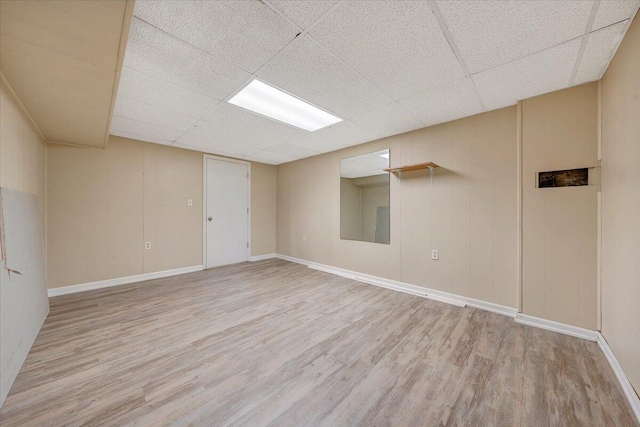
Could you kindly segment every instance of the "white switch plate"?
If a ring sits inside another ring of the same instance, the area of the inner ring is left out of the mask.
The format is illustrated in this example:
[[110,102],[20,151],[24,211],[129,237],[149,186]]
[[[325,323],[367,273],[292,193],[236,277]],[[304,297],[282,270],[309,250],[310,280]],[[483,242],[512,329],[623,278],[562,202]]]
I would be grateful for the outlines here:
[[438,250],[432,250],[431,252],[432,260],[439,260],[439,254]]
[[302,239],[305,243],[307,241],[307,237],[308,236],[304,235],[303,234]]
[[151,249],[151,242],[145,242],[145,249]]
[[188,199],[187,204],[187,205],[191,207],[192,205],[193,207],[193,199]]

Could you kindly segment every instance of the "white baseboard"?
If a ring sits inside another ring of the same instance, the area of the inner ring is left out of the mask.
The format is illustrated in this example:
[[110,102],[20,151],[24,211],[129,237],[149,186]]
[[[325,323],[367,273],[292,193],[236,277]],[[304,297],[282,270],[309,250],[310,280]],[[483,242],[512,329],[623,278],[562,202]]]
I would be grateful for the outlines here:
[[633,411],[639,423],[640,423],[640,399],[635,391],[628,378],[624,372],[615,355],[602,334],[598,331],[597,336],[597,343],[607,359],[616,376]]
[[277,254],[276,253],[276,258],[296,263],[308,266],[312,263],[312,262],[301,259],[292,257],[287,255]]
[[597,341],[598,331],[583,328],[558,322],[527,315],[522,313],[518,313],[515,318],[515,322],[522,324],[560,333],[567,335],[592,341]]
[[348,278],[362,282],[386,288],[443,302],[462,307],[468,306],[508,316],[513,318],[517,312],[516,308],[505,306],[458,295],[446,292],[375,276],[313,262],[280,254],[276,254],[277,258],[305,265],[313,269]]
[[447,303],[465,308],[466,304],[456,299],[434,294],[429,289],[422,287],[379,277],[356,272],[336,267],[328,266],[323,264],[311,263],[307,266],[312,269],[336,275],[369,284],[414,295]]
[[167,277],[204,270],[202,265],[194,266],[181,268],[137,275],[80,284],[48,289],[48,296],[52,297],[75,293],[122,285],[134,283],[148,280]]
[[265,254],[261,255],[253,256],[250,257],[249,261],[252,262],[260,261],[269,259],[276,258],[276,254],[275,253],[271,253],[269,254]]

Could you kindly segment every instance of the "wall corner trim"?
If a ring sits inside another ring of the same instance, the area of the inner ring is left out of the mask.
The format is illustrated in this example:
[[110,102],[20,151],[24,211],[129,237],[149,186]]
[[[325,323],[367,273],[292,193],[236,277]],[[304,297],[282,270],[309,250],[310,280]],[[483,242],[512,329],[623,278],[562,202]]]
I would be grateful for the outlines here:
[[594,330],[591,330],[542,318],[532,316],[520,313],[515,316],[515,322],[522,324],[560,333],[571,336],[591,341],[597,341],[598,332]]
[[597,336],[597,342],[614,372],[633,411],[639,423],[640,423],[640,397],[636,393],[628,378],[624,372],[615,355],[602,334],[598,331]]
[[260,261],[265,260],[276,258],[276,254],[274,253],[269,253],[271,254],[267,254],[252,256],[250,257],[249,261],[252,262]]
[[87,291],[135,283],[155,279],[190,273],[204,270],[202,265],[174,269],[117,278],[61,287],[48,289],[48,298]]
[[504,306],[492,303],[437,290],[371,275],[317,263],[281,254],[276,254],[277,258],[304,265],[312,269],[336,275],[365,283],[422,297],[462,307],[468,306],[503,315],[514,318],[517,312],[517,308]]
[[16,92],[3,73],[0,70],[0,84],[5,86],[9,92],[17,102],[19,107],[22,112],[27,118],[39,135],[44,142],[47,142],[47,140],[33,117],[29,112]]

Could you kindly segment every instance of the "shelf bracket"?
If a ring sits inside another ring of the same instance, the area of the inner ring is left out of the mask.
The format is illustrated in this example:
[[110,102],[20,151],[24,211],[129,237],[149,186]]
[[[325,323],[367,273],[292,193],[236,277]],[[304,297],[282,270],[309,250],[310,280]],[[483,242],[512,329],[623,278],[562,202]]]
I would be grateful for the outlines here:
[[428,166],[428,168],[430,172],[431,187],[432,186],[433,186],[434,169],[435,169],[434,167],[430,166]]

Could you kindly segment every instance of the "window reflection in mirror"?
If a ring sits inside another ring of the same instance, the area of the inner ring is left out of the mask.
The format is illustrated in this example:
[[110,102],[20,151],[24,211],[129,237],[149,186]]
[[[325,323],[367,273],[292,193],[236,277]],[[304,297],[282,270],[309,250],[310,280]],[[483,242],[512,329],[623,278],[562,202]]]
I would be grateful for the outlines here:
[[343,159],[341,161],[340,217],[341,239],[365,241],[377,243],[390,244],[390,208],[389,185],[390,173],[383,170],[389,167],[390,149],[380,151]]

